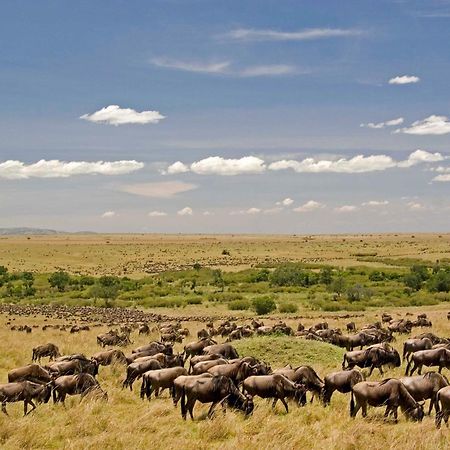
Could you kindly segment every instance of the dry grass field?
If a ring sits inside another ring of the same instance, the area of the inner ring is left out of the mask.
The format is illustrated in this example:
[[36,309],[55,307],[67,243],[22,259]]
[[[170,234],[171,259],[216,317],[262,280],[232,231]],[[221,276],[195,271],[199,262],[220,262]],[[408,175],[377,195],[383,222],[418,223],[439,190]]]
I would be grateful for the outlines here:
[[[240,270],[257,265],[269,265],[289,261],[323,264],[345,267],[355,265],[383,266],[390,259],[421,259],[433,262],[450,256],[450,234],[380,234],[315,236],[213,235],[112,235],[5,236],[0,238],[0,265],[8,266],[11,271],[28,271],[48,273],[60,269],[75,273],[139,276],[143,274],[190,267],[197,262],[202,265],[230,271]],[[222,255],[223,250],[227,250],[230,255]]]
[[[139,397],[139,381],[135,385],[135,391],[122,390],[121,385],[124,375],[124,366],[116,365],[112,367],[101,367],[98,379],[109,395],[108,402],[86,398],[81,403],[79,397],[69,398],[65,407],[51,403],[38,406],[37,410],[26,417],[22,417],[22,405],[8,404],[10,417],[0,414],[0,448],[5,449],[65,448],[70,449],[135,449],[139,448],[196,449],[218,448],[223,449],[284,448],[357,450],[377,448],[390,449],[433,450],[449,448],[450,432],[448,428],[435,429],[434,417],[426,417],[422,423],[408,422],[400,412],[398,425],[383,419],[384,408],[370,409],[368,418],[349,419],[349,395],[334,394],[330,407],[325,408],[316,401],[301,409],[293,405],[287,415],[279,404],[274,412],[265,401],[258,400],[253,415],[246,420],[240,413],[228,412],[224,416],[219,411],[212,421],[205,418],[206,408],[197,404],[195,409],[196,421],[183,421],[165,392],[161,398],[143,401]],[[0,317],[0,379],[5,380],[8,369],[30,363],[31,349],[38,344],[55,342],[63,353],[84,352],[87,356],[97,352],[96,335],[106,329],[105,325],[77,335],[52,329],[42,330],[41,325],[55,323],[61,324],[67,321],[40,317],[12,317],[14,324],[39,325],[29,334],[9,330],[6,324],[10,317],[2,313]],[[242,355],[253,355],[268,361],[274,369],[289,363],[293,365],[312,364],[321,376],[340,367],[343,350],[328,344],[291,337],[260,337],[236,341],[235,345]],[[441,306],[425,310],[433,323],[432,331],[439,335],[450,336],[450,328],[446,315],[447,309]],[[126,352],[159,336],[155,333],[147,337],[139,336],[135,331],[132,335],[134,343],[126,348]],[[354,319],[358,327],[380,317],[374,310]],[[415,315],[424,309],[409,308],[388,311],[395,317],[404,316],[407,311]],[[333,318],[325,313],[331,326],[343,326],[347,320]],[[401,369],[387,370],[386,377],[399,376],[405,371],[403,365]],[[185,322],[194,335],[202,324],[196,322]],[[307,327],[318,321],[313,312],[311,319],[303,321]],[[404,337],[399,336],[394,345],[400,351]],[[288,324],[295,326],[299,322],[287,319]],[[371,379],[382,379],[377,371]]]

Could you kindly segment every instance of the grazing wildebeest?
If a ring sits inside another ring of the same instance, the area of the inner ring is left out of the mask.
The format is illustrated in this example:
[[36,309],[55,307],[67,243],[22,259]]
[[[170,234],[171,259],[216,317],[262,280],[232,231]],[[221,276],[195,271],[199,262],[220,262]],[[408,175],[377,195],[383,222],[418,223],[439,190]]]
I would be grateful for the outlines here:
[[355,332],[356,330],[356,326],[355,322],[350,322],[346,324],[346,328],[348,332]]
[[122,384],[122,388],[129,387],[132,392],[132,386],[134,382],[142,376],[145,372],[152,370],[157,370],[163,368],[159,361],[150,357],[148,360],[140,362],[135,362],[128,365],[126,372],[126,377]]
[[154,352],[152,354],[160,353],[171,354],[173,353],[173,347],[171,344],[154,341],[150,343],[139,347],[132,350],[132,354],[139,353],[149,352],[150,357],[150,352]]
[[148,325],[148,324],[145,323],[140,326],[138,331],[139,335],[146,334],[144,335],[148,335],[150,333],[150,329]]
[[203,348],[203,354],[219,354],[223,357],[227,359],[231,359],[238,358],[239,356],[237,351],[231,344],[227,343],[222,343],[224,344],[216,344],[207,346]]
[[246,362],[242,361],[234,363],[231,364],[217,365],[210,368],[208,372],[215,376],[226,376],[232,380],[236,385],[238,385],[249,376],[256,375],[258,374],[256,366],[252,366]]
[[82,366],[80,360],[74,359],[75,360],[66,361],[54,362],[44,367],[53,377],[58,376],[67,375],[71,375],[82,372]]
[[194,375],[198,375],[203,373],[208,372],[209,369],[217,365],[221,365],[228,364],[228,361],[222,358],[218,359],[216,359],[207,361],[199,362],[195,364],[192,370],[192,374]]
[[59,377],[54,381],[54,385],[52,393],[54,403],[60,402],[64,403],[65,399],[67,395],[76,395],[80,394],[83,397],[91,393],[101,394],[102,397],[106,399],[108,395],[101,388],[97,380],[92,375],[85,373],[81,373],[76,375],[67,375]]
[[39,384],[45,384],[51,381],[52,379],[49,372],[42,367],[35,363],[26,366],[17,368],[12,370],[8,372],[8,382],[12,383],[13,382],[28,381]]
[[188,371],[190,374],[193,368],[197,363],[207,361],[211,361],[217,359],[221,359],[222,357],[221,355],[217,354],[211,354],[206,355],[200,355],[194,356],[190,359],[189,364],[189,369]]
[[[7,414],[6,407],[6,403],[22,401],[24,402],[24,415],[26,415],[34,410],[36,406],[33,400],[37,400],[39,402],[47,403],[51,394],[51,387],[50,383],[45,385],[29,382],[31,381],[20,381],[22,382],[17,382],[5,384],[0,384],[0,400],[2,407],[2,412]],[[28,407],[29,403],[33,408],[28,412]]]
[[[418,368],[418,373],[420,376],[422,368],[424,365],[429,367],[434,366],[439,366],[438,372],[441,374],[442,368],[446,368],[450,369],[450,350],[443,348],[438,348],[436,349],[423,350],[412,353],[405,372],[406,375],[412,375]],[[411,367],[411,371],[409,372],[410,367]]]
[[409,355],[417,351],[422,350],[431,349],[433,345],[431,340],[428,338],[424,338],[418,339],[412,338],[408,339],[404,342],[403,349],[403,361],[409,361]]
[[348,393],[352,391],[353,386],[360,382],[364,380],[363,374],[359,370],[354,368],[355,369],[334,372],[329,374],[325,376],[324,381],[324,385],[322,393],[322,399],[325,406],[330,403],[333,392],[337,390],[339,392],[344,393]]
[[312,392],[311,403],[316,395],[320,398],[323,388],[324,384],[323,380],[322,380],[311,366],[300,366],[294,370],[292,377],[286,377],[295,383],[299,384],[303,384],[308,391]]
[[50,360],[51,361],[60,356],[61,356],[58,348],[55,344],[49,343],[47,344],[38,346],[38,347],[33,348],[32,353],[32,362],[39,361],[40,363],[41,358],[49,356]]
[[448,428],[448,421],[450,414],[450,385],[439,390],[436,396],[436,410],[438,411],[436,415],[436,419],[435,423],[437,428],[440,428],[443,419]]
[[203,377],[182,387],[181,412],[183,419],[186,419],[187,412],[189,412],[191,419],[194,420],[193,411],[196,401],[203,403],[212,403],[207,416],[211,417],[215,406],[226,399],[228,404],[233,407],[242,411],[247,415],[251,414],[254,406],[252,399],[245,396],[240,392],[229,378],[225,376],[216,376],[218,377],[207,378]]
[[441,374],[434,372],[428,372],[422,375],[400,378],[400,381],[404,384],[408,391],[416,401],[421,401],[430,399],[430,407],[428,413],[430,416],[433,406],[436,406],[436,394],[440,389],[449,385],[448,380]]
[[159,394],[159,390],[169,389],[172,395],[173,391],[173,383],[176,378],[183,375],[188,375],[187,370],[183,367],[176,366],[178,367],[167,368],[156,370],[152,370],[145,372],[142,376],[142,382],[140,394],[142,399],[146,396],[149,401],[154,390],[156,398]]
[[[211,345],[216,344],[216,341],[215,341],[209,337],[205,338],[203,338],[198,341],[194,342],[192,342],[184,346],[184,359],[185,361],[190,357],[202,354],[204,349],[205,348]],[[211,353],[219,353],[217,352],[208,352]]]
[[126,363],[126,358],[124,354],[121,350],[115,349],[111,349],[106,351],[97,353],[92,356],[92,359],[96,361],[100,365],[107,366],[112,364],[115,362]]
[[214,376],[208,372],[197,375],[182,375],[178,377],[174,380],[173,387],[172,395],[173,401],[175,408],[182,395],[182,391],[183,387],[188,386],[186,385],[192,386],[195,381],[201,378],[211,378]]
[[285,398],[292,398],[300,405],[304,405],[306,402],[306,389],[304,385],[295,383],[291,381],[283,375],[275,373],[271,375],[251,376],[245,379],[243,383],[243,392],[248,393],[251,397],[258,396],[262,398],[273,398],[272,407],[275,407],[277,400],[281,401],[288,413],[288,405]]
[[359,350],[345,353],[342,366],[342,370],[351,369],[357,366],[361,368],[365,368],[370,367],[369,376],[370,376],[375,368],[378,368],[381,374],[383,374],[382,366],[388,364],[392,365],[397,368],[401,366],[400,354],[394,349],[386,346],[385,347],[373,346],[363,350]]
[[382,406],[386,406],[385,417],[388,417],[391,413],[397,422],[397,411],[399,406],[407,418],[417,421],[421,421],[424,415],[423,406],[416,402],[403,384],[399,380],[391,378],[378,382],[372,382],[362,381],[353,386],[350,407],[350,416],[355,417],[361,407],[363,417],[367,417],[367,405],[377,407]]

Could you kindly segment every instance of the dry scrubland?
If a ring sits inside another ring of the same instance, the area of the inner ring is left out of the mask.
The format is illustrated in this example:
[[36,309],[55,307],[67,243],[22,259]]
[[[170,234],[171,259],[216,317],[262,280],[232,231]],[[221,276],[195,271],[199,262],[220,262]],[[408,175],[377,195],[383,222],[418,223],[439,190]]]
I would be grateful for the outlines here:
[[[381,267],[391,259],[416,258],[433,262],[445,258],[450,258],[450,234],[442,234],[380,234],[313,236],[215,235],[114,235],[9,236],[0,238],[0,265],[8,265],[12,271],[52,272],[61,268],[72,273],[85,273],[93,275],[126,275],[140,276],[144,274],[190,267],[197,262],[204,266],[220,268],[227,270],[240,270],[261,264],[268,265],[289,261],[299,261],[307,263],[329,264],[342,267],[354,265],[367,265]],[[228,250],[230,255],[222,255],[222,250]]]
[[[179,409],[173,407],[167,393],[149,402],[139,400],[139,381],[132,392],[120,389],[124,374],[124,366],[100,367],[99,382],[108,390],[109,403],[87,399],[80,403],[79,397],[68,398],[66,407],[51,404],[41,405],[30,416],[22,417],[22,404],[7,405],[11,417],[0,415],[0,448],[5,449],[30,448],[100,448],[123,449],[146,448],[180,448],[189,449],[218,448],[268,448],[367,449],[371,448],[396,449],[444,449],[450,446],[450,431],[444,427],[440,430],[435,429],[434,418],[426,417],[422,423],[408,423],[400,413],[399,423],[385,422],[382,417],[384,409],[370,409],[368,419],[359,416],[353,420],[349,418],[349,395],[334,394],[330,407],[324,408],[316,402],[303,408],[292,407],[287,415],[280,404],[274,412],[265,401],[257,400],[253,416],[245,420],[240,413],[229,412],[224,416],[220,413],[212,420],[204,419],[207,409],[197,404],[195,409],[196,421],[182,421]],[[270,362],[275,369],[289,363],[294,365],[312,364],[321,376],[340,367],[343,350],[327,344],[290,337],[262,337],[236,341],[235,345],[242,355],[251,354]],[[107,327],[96,328],[77,334],[48,329],[35,328],[29,336],[2,326],[0,333],[0,379],[5,381],[7,370],[30,362],[32,347],[49,341],[58,344],[63,353],[82,352],[89,355],[99,350],[95,336]],[[440,306],[425,310],[434,324],[432,331],[448,337],[450,329],[446,316],[447,309]],[[16,318],[15,324],[39,325],[62,322],[57,320],[36,318]],[[354,319],[358,326],[375,320],[378,313],[370,312]],[[134,342],[125,352],[158,336],[140,337],[134,332],[132,336]],[[409,311],[415,315],[424,309],[409,308],[387,311],[397,317]],[[329,318],[330,327],[342,326],[346,319],[333,319],[331,315],[320,315]],[[203,325],[195,321],[186,324],[193,334]],[[386,376],[401,376],[405,366],[400,369],[388,370]],[[303,322],[308,327],[319,320],[318,316]],[[405,337],[399,337],[394,346],[400,350]],[[2,325],[7,322],[8,317],[3,314],[0,318]],[[297,325],[297,321],[287,320],[289,325]],[[381,379],[377,371],[372,378]]]

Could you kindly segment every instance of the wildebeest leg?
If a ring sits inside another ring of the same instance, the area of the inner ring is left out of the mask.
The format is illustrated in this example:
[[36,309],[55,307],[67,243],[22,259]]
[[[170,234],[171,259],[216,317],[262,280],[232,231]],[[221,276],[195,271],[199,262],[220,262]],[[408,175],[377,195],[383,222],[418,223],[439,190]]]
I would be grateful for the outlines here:
[[392,406],[394,421],[397,422],[398,422],[398,405],[394,406]]
[[412,368],[411,369],[409,376],[412,376],[415,371],[416,371],[418,366],[417,366],[416,362],[412,363],[414,364]]
[[286,413],[290,412],[288,410],[288,405],[285,399],[284,398],[280,398],[280,400],[283,404],[285,406],[286,412]]
[[390,412],[390,407],[388,404],[385,411],[384,417],[387,418]]
[[443,366],[441,365],[439,365],[438,373],[441,374],[441,373]]
[[7,415],[8,415],[6,408],[6,401],[4,401],[3,403],[2,401],[2,405],[1,408],[3,413]]
[[422,373],[422,365],[420,365],[418,369],[418,374],[421,375]]
[[159,395],[159,387],[155,388],[154,393],[155,391],[155,397],[158,397]]
[[[274,409],[276,404],[278,400],[278,398],[274,398],[272,404],[272,409]],[[271,399],[267,399],[268,403],[270,400]]]
[[364,418],[367,417],[367,403],[365,402],[361,405],[362,411],[362,415]]
[[191,419],[194,420],[193,411],[196,400],[195,398],[188,398],[187,404],[187,408],[189,412]]
[[218,401],[216,401],[212,403],[207,415],[208,418],[211,418],[213,414],[213,411],[215,407],[218,403]]
[[433,405],[435,405],[436,413],[438,413],[438,407],[436,403],[436,395],[433,393],[430,400],[430,405],[428,413],[428,415],[432,415],[431,414],[433,408]]
[[378,368],[379,371],[382,376],[383,374],[382,366],[381,364]]
[[[36,409],[36,406],[31,399],[27,401],[24,401],[24,416],[25,416],[30,413]],[[32,407],[32,408],[28,413],[27,410],[28,402]]]

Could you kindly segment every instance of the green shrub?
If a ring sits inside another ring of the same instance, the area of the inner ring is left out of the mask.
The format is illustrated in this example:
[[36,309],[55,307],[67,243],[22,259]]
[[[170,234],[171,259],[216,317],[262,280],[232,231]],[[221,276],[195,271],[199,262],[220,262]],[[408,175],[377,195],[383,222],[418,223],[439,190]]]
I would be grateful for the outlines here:
[[294,313],[298,311],[298,306],[294,303],[291,302],[287,303],[283,303],[283,304],[279,306],[279,309],[280,313]]
[[250,309],[251,305],[251,304],[248,300],[242,299],[244,300],[236,300],[229,303],[228,304],[228,309],[231,310],[246,310]]
[[277,306],[275,302],[272,297],[268,296],[263,296],[265,297],[260,297],[254,298],[252,302],[252,306],[255,311],[258,315],[264,315],[269,313],[275,310]]
[[202,304],[202,299],[199,297],[190,297],[186,299],[186,303],[189,305],[195,305]]
[[269,278],[272,285],[281,286],[303,286],[307,287],[313,284],[317,284],[318,280],[318,275],[312,272],[305,271],[301,265],[297,263],[288,263],[281,265],[272,272]]

